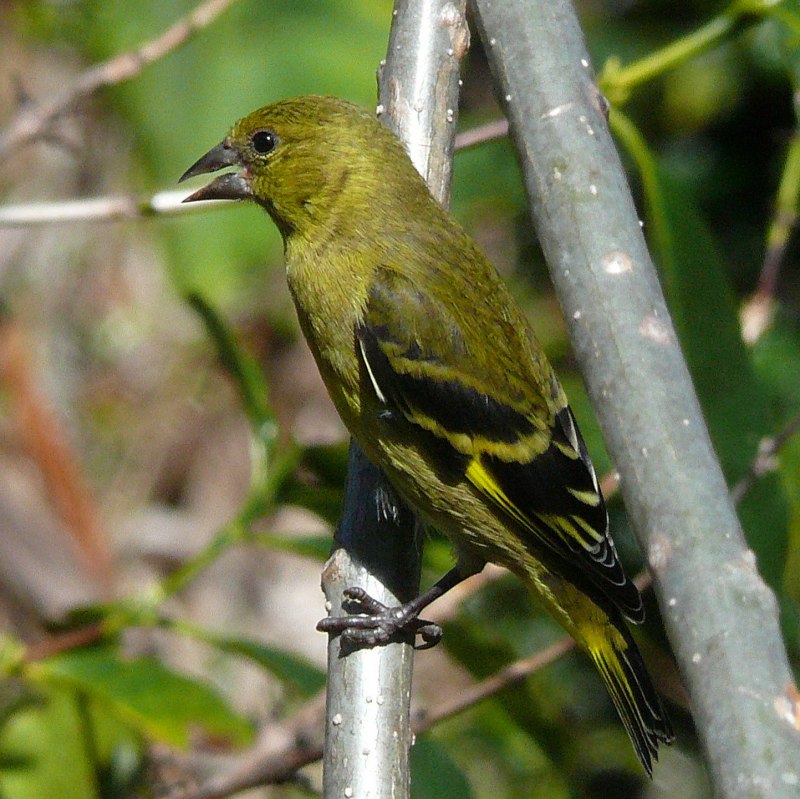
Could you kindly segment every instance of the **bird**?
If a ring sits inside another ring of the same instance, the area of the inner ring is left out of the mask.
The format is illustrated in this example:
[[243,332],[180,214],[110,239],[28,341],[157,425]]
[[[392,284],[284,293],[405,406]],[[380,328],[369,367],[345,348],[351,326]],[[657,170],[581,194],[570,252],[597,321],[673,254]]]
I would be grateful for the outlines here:
[[[672,726],[626,623],[642,624],[645,611],[639,591],[624,572],[610,535],[607,511],[594,468],[567,397],[533,331],[495,267],[459,223],[431,194],[398,138],[374,115],[341,98],[305,96],[276,101],[237,121],[224,139],[186,170],[180,180],[233,167],[183,200],[247,200],[264,208],[282,234],[287,281],[301,328],[333,403],[353,438],[422,522],[445,533],[453,544],[457,565],[427,592],[399,609],[386,609],[357,588],[349,593],[369,611],[352,625],[370,630],[364,640],[375,644],[390,621],[426,633],[418,612],[445,591],[491,562],[511,570],[593,661],[648,776],[660,746],[674,741]],[[332,619],[320,629],[343,631]]]

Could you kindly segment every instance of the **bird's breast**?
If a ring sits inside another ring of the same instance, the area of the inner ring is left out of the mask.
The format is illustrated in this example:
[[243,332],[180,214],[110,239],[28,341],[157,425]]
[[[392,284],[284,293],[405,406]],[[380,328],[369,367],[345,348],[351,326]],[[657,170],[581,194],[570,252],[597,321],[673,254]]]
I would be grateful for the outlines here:
[[301,327],[331,397],[346,425],[350,426],[354,416],[358,414],[360,379],[355,337],[355,330],[363,312],[365,295],[360,282],[346,263],[337,262],[335,258],[322,258],[311,261],[306,258],[287,258],[287,280]]

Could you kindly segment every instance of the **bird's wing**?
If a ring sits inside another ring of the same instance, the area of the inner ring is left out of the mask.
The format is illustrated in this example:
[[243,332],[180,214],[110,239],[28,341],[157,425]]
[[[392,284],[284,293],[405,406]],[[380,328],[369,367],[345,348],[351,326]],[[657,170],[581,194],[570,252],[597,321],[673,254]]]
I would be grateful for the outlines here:
[[[533,364],[514,364],[513,370],[522,376],[521,381],[508,376],[509,366],[501,337],[478,351],[470,343],[471,325],[460,324],[445,300],[424,293],[408,279],[395,272],[384,271],[372,283],[364,316],[355,332],[365,372],[379,402],[384,406],[388,424],[394,416],[428,432],[418,440],[447,471],[458,470],[492,506],[515,524],[510,525],[536,555],[549,554],[548,560],[569,579],[588,580],[605,594],[633,622],[643,621],[644,612],[638,591],[625,575],[608,532],[607,514],[593,466],[571,410],[565,405],[553,413],[536,385]],[[483,323],[476,328],[482,337],[492,334]],[[480,388],[485,384],[493,386],[491,396]]]

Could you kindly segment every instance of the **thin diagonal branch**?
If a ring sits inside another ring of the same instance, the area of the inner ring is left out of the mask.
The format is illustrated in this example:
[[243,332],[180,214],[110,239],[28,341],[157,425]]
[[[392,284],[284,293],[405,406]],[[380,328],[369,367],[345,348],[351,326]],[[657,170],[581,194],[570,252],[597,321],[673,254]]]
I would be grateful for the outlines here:
[[205,0],[159,35],[134,50],[118,55],[85,71],[62,94],[41,103],[34,104],[29,101],[21,105],[18,113],[0,136],[0,163],[22,145],[49,134],[52,124],[61,117],[69,113],[83,100],[101,88],[121,83],[136,76],[146,67],[182,45],[196,33],[209,25],[236,0]]
[[771,325],[776,305],[776,292],[781,271],[784,266],[789,243],[797,225],[800,196],[800,133],[796,130],[790,141],[776,198],[773,216],[768,229],[765,253],[756,290],[741,308],[740,316],[743,338],[747,344],[754,344]]
[[759,446],[757,455],[751,463],[747,473],[735,484],[731,490],[733,501],[738,504],[757,482],[759,478],[776,469],[776,458],[779,451],[783,446],[800,428],[800,414],[791,419],[776,435],[763,439]]

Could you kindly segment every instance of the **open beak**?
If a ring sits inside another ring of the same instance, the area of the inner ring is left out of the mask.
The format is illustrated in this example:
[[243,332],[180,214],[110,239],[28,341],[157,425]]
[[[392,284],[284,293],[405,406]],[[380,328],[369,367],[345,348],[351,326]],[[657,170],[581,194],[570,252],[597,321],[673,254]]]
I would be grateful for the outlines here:
[[[190,202],[204,200],[217,200],[222,199],[233,200],[250,199],[252,195],[248,182],[243,175],[235,172],[221,175],[202,188],[185,198],[182,202]],[[179,182],[198,175],[211,173],[230,166],[241,166],[241,160],[239,154],[224,141],[203,156],[182,175]]]

